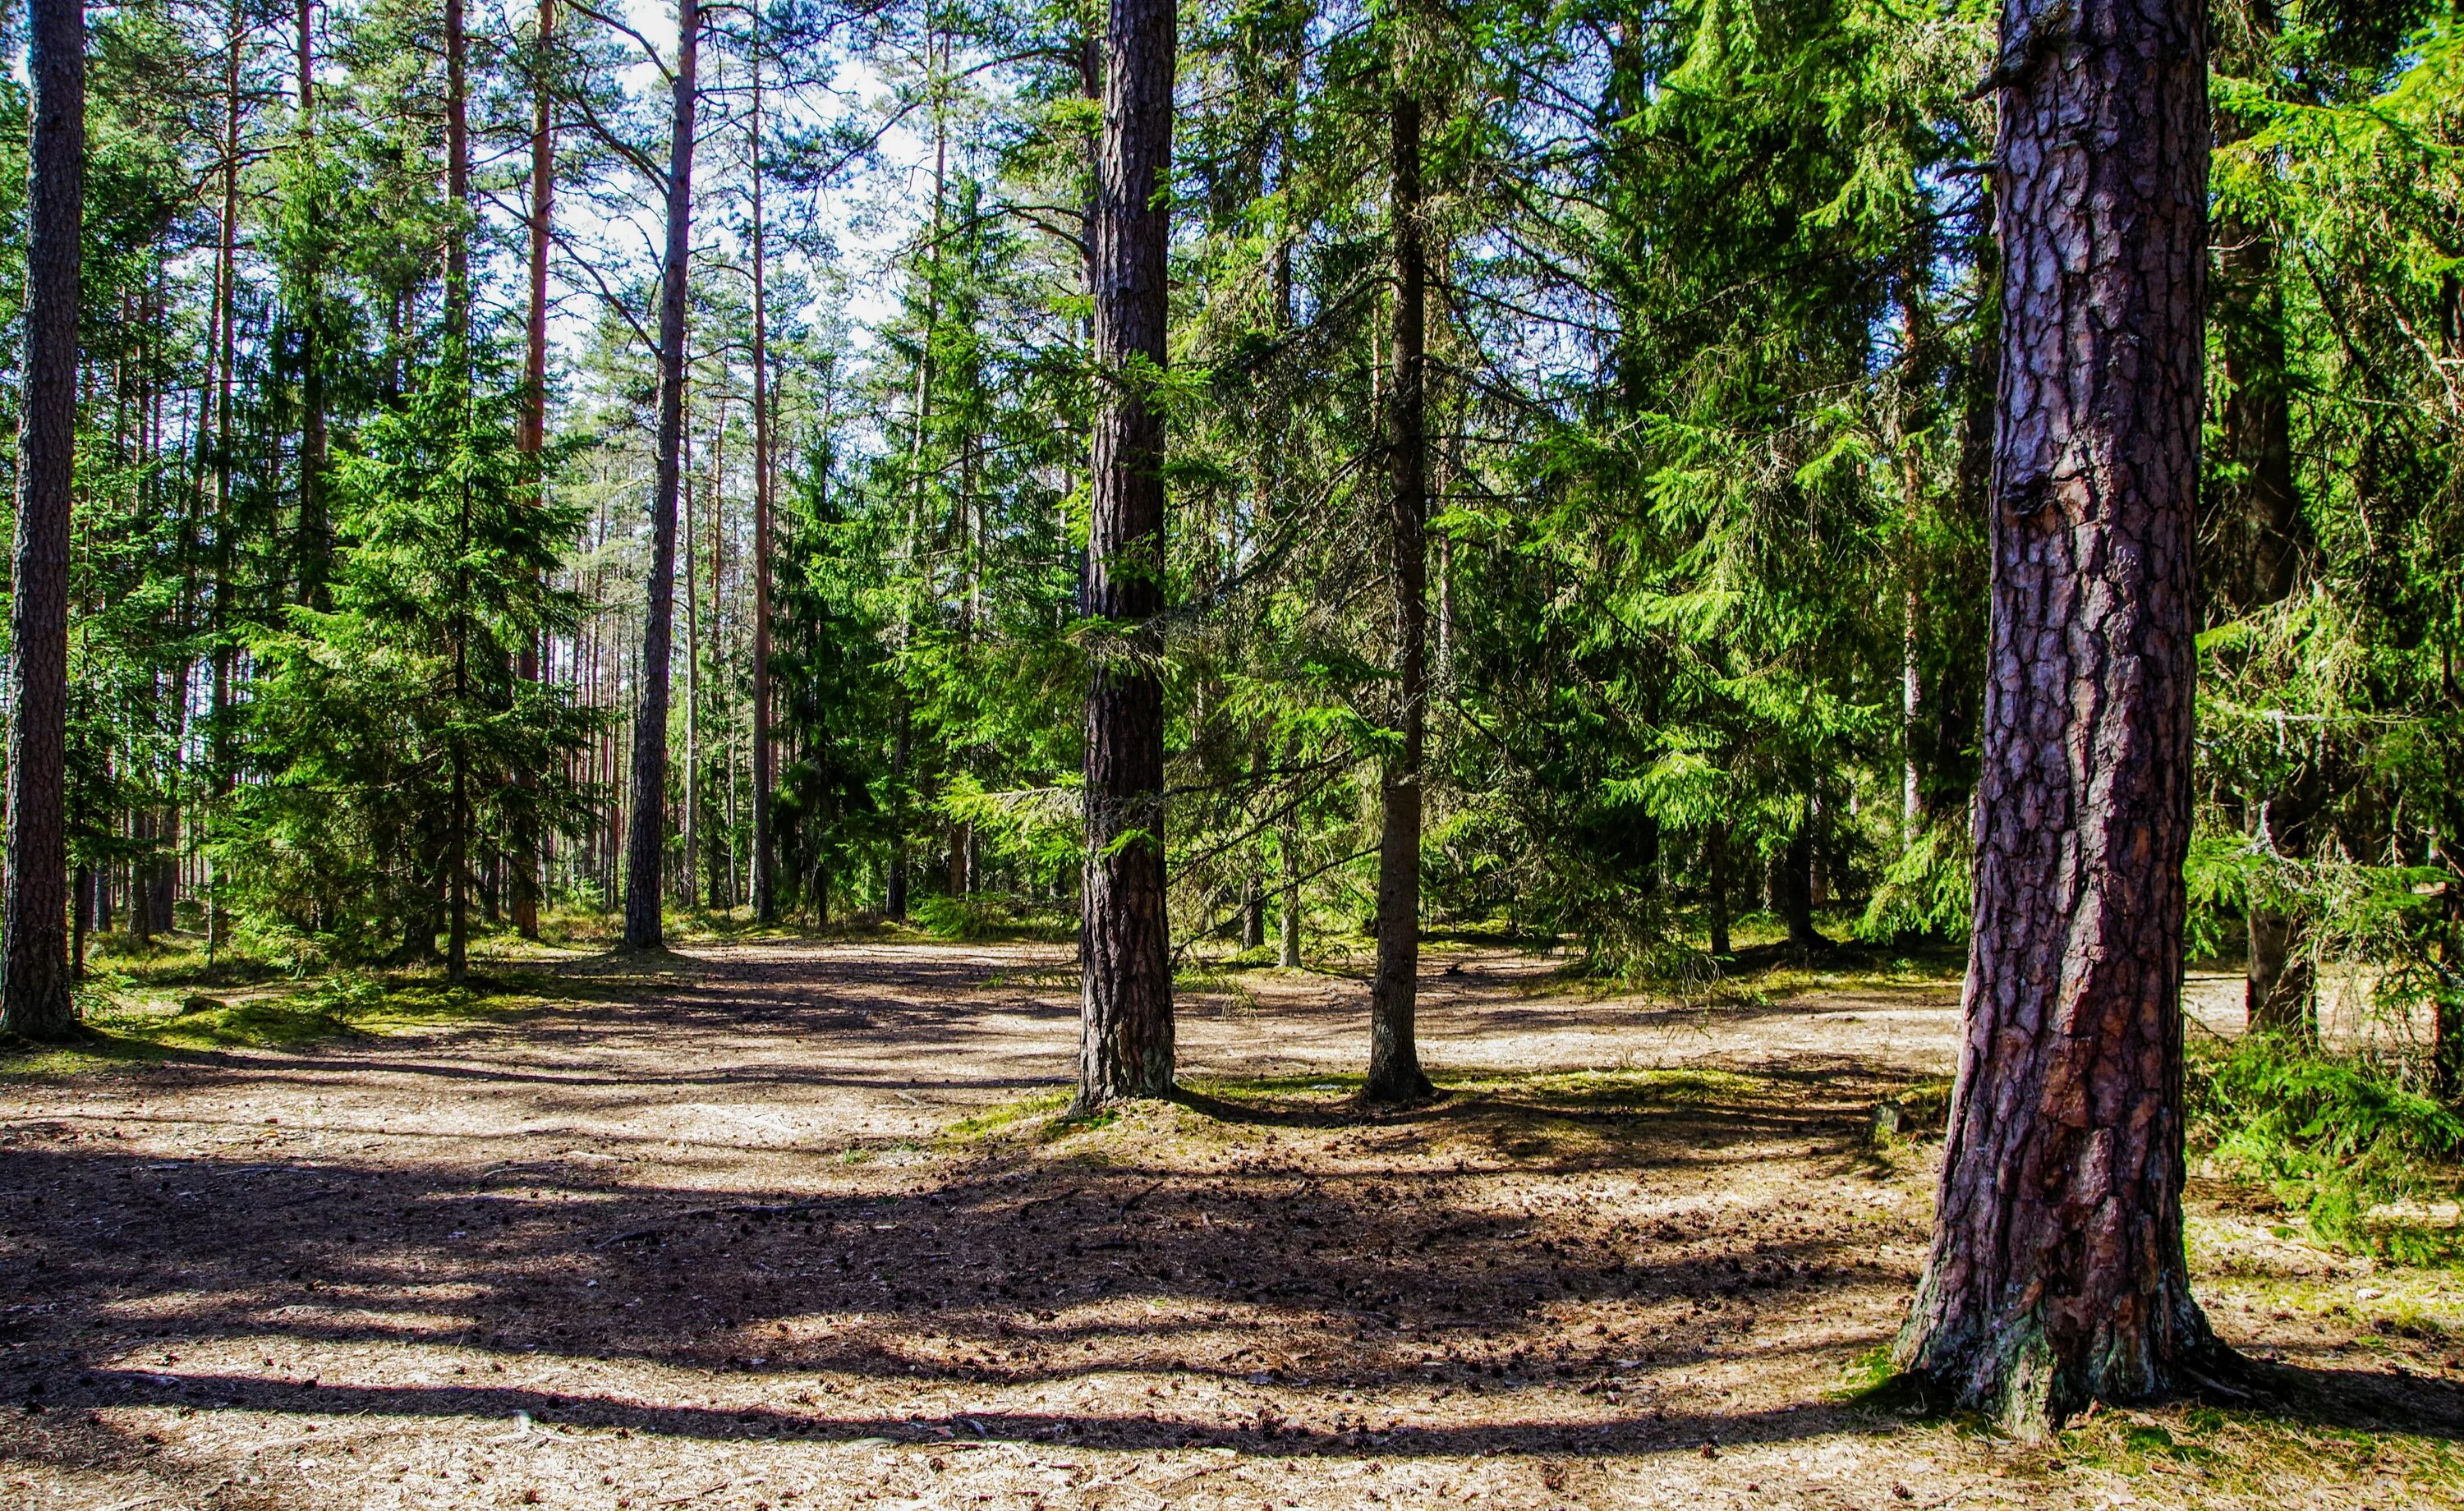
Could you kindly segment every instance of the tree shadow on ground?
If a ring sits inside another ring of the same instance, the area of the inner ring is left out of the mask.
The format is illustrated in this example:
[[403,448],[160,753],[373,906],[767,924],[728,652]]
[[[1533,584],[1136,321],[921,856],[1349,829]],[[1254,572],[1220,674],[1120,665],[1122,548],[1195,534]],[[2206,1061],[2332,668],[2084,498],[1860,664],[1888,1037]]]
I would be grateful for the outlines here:
[[[85,1413],[113,1406],[534,1422],[695,1437],[1021,1439],[1127,1449],[1199,1444],[1261,1455],[1620,1454],[1886,1429],[1889,1415],[1831,1398],[1843,1366],[1888,1336],[1925,1234],[1868,1196],[1867,1114],[1905,1080],[1841,1057],[1733,1072],[1697,1068],[1465,1078],[1438,1101],[1373,1115],[1317,1095],[1314,1082],[1224,1083],[1095,1129],[1019,1118],[1000,1139],[850,1165],[836,1150],[779,1149],[753,1186],[695,1186],[687,1147],[632,1129],[628,1115],[683,1100],[716,1105],[821,1087],[896,1085],[893,1047],[949,1076],[985,1039],[985,1012],[1065,1013],[1031,994],[987,1000],[989,960],[859,956],[823,988],[755,961],[646,1002],[594,1003],[523,1023],[521,1040],[465,1060],[415,1042],[315,1056],[250,1056],[175,1073],[222,1089],[225,1152],[163,1158],[131,1152],[115,1126],[69,1117],[15,1124],[0,1170],[0,1403],[77,1434],[115,1433]],[[399,1158],[247,1148],[251,1097],[362,1071],[522,1106],[530,1123],[583,1108],[614,1132],[510,1146],[495,1134],[398,1136]],[[2464,1416],[2453,1385],[2280,1367],[2287,1388],[2255,1409],[2332,1427],[2381,1421],[2453,1440]],[[1411,1391],[1481,1404],[1480,1420],[1411,1423],[1347,1399]],[[682,1028],[725,1028],[724,1051],[689,1063],[662,1054]],[[1101,1384],[1102,1400],[1035,1407],[1018,1392]],[[737,1046],[799,1042],[833,1051],[758,1062]],[[1758,1401],[1733,1402],[1722,1378],[1770,1381]],[[963,999],[910,1001],[892,994],[917,981]],[[999,1071],[967,1082],[982,1091],[1035,1084]]]

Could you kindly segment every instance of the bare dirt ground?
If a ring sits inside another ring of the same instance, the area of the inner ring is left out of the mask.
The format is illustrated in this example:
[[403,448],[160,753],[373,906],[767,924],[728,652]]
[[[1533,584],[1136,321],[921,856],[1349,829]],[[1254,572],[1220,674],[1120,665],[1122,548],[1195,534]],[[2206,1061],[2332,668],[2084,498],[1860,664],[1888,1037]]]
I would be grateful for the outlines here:
[[1548,963],[1496,953],[1432,956],[1422,1018],[1425,1056],[1448,1095],[1426,1109],[1367,1118],[1346,1105],[1364,1038],[1362,986],[1342,977],[1267,973],[1183,999],[1181,1060],[1194,1097],[1088,1128],[1052,1120],[1075,1051],[1074,979],[1052,949],[778,943],[695,950],[661,980],[592,975],[600,995],[503,1022],[290,1051],[227,1052],[0,1084],[0,1507],[22,1508],[755,1507],[1564,1507],[2464,1506],[2464,1282],[2319,1252],[2223,1188],[2201,1187],[2191,1235],[2207,1305],[2225,1338],[2278,1368],[2264,1398],[2101,1414],[2048,1447],[2015,1446],[1975,1424],[1911,1421],[1853,1398],[1903,1311],[1925,1243],[1931,1148],[1870,1138],[1877,1102],[1949,1067],[1957,1004],[1945,988],[1837,993],[1716,1012],[1539,991]]

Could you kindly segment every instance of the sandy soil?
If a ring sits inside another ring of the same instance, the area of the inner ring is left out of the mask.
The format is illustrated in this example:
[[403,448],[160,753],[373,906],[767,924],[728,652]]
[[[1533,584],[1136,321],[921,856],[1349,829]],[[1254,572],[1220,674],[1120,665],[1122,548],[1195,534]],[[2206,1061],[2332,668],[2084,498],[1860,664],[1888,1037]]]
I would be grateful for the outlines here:
[[1753,1506],[2464,1505],[2464,1285],[2321,1253],[2204,1188],[2192,1237],[2218,1331],[2282,1369],[2283,1392],[2244,1410],[2110,1413],[2048,1450],[1851,1402],[1859,1362],[1892,1334],[1924,1252],[1930,1150],[1869,1138],[1877,1102],[1949,1066],[1957,1003],[1945,989],[1844,994],[1712,1012],[1545,992],[1547,962],[1494,953],[1431,957],[1423,1052],[1451,1094],[1427,1109],[1364,1118],[1344,1104],[1365,1038],[1359,982],[1270,972],[1183,1002],[1180,1059],[1196,1097],[1082,1129],[1048,1118],[1075,1054],[1074,980],[1051,949],[765,944],[696,951],[660,981],[597,976],[606,997],[454,1032],[187,1059],[0,1088],[0,1507],[957,1507]]

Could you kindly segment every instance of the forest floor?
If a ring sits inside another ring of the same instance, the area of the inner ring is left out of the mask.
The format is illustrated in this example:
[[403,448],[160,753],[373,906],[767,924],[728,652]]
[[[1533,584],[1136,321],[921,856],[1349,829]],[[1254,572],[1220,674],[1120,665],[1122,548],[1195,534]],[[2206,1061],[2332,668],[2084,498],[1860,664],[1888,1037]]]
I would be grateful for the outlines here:
[[2221,1335],[2273,1369],[2264,1397],[2098,1413],[2047,1446],[2015,1445],[1974,1423],[1906,1419],[1859,1394],[1903,1311],[1924,1250],[1935,1143],[1874,1137],[1874,1108],[1947,1073],[1958,1015],[1951,986],[1874,984],[1704,1007],[1562,989],[1548,960],[1486,949],[1430,953],[1420,1028],[1441,1099],[1405,1113],[1364,1115],[1348,1105],[1364,1044],[1362,982],[1340,974],[1265,972],[1206,979],[1183,994],[1179,1057],[1192,1096],[1089,1126],[1056,1120],[1075,1051],[1075,978],[1053,947],[772,942],[696,946],[657,970],[578,957],[557,969],[561,998],[511,1014],[304,1042],[0,1066],[0,1506],[33,1508],[651,1507],[1328,1508],[1402,1506],[1774,1508],[2464,1506],[2464,1272],[2386,1266],[2308,1245],[2238,1187],[2197,1185],[2190,1236],[2203,1298]]

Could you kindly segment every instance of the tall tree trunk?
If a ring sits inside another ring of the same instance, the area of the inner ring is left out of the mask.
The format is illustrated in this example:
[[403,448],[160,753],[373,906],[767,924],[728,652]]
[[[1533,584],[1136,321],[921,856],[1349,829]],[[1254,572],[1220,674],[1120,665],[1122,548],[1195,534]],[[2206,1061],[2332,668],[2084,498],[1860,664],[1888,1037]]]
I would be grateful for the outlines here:
[[[692,481],[682,485],[683,577],[686,592],[685,702],[686,723],[684,770],[682,787],[682,902],[690,909],[697,896],[696,869],[700,857],[700,682],[701,657],[697,543],[698,526]],[[692,416],[689,407],[685,423],[686,445],[690,446]]]
[[2189,1289],[2182,1235],[2182,936],[2191,792],[2195,530],[2203,383],[2209,125],[2203,7],[2093,0],[2059,10],[2009,0],[2003,15],[1997,218],[2003,252],[2002,367],[1992,498],[1992,604],[1966,1024],[1929,1259],[1896,1358],[1950,1401],[2038,1436],[2089,1401],[2150,1398],[2191,1380],[2215,1344]]
[[[719,389],[714,423],[709,490],[712,516],[708,537],[712,661],[724,663],[722,576],[724,554],[724,470],[725,418],[728,408],[727,375],[723,361],[718,375]],[[713,823],[705,811],[706,906],[714,911],[732,906],[722,893],[724,872],[723,860],[727,814]],[[724,743],[719,752],[721,769],[732,771],[732,754]],[[726,690],[722,682],[716,695],[723,709]],[[688,893],[693,889],[689,873]]]
[[[2221,623],[2280,602],[2294,593],[2313,544],[2295,478],[2277,251],[2272,227],[2228,215],[2215,227],[2215,298],[2225,388],[2220,427],[2227,475],[2213,491],[2215,505],[2205,535],[2213,547],[2201,560],[2207,621]],[[2297,918],[2261,891],[2247,908],[2246,1008],[2251,1028],[2301,1038],[2315,1037],[2315,979]],[[2273,790],[2256,793],[2253,828],[2262,849],[2298,864],[2311,857],[2311,821],[2318,805],[2318,775],[2304,770]],[[2216,124],[2220,142],[2247,136],[2248,124],[2229,112]],[[2263,10],[2257,26],[2272,35],[2275,19]]]
[[1175,1043],[1163,833],[1163,696],[1156,666],[1165,558],[1164,436],[1161,412],[1146,390],[1166,361],[1168,191],[1177,18],[1172,0],[1110,0],[1095,228],[1095,349],[1102,403],[1094,427],[1086,610],[1123,637],[1097,648],[1086,701],[1085,840],[1082,907],[1082,1045],[1076,1106],[1084,1111],[1122,1098],[1165,1095],[1172,1087]]
[[444,38],[446,72],[446,206],[453,227],[447,236],[445,280],[445,325],[449,339],[467,337],[470,304],[469,257],[469,222],[470,156],[468,123],[467,55],[464,0],[444,0]]
[[0,1034],[55,1042],[77,1035],[66,935],[65,742],[67,621],[74,471],[82,198],[84,11],[80,0],[31,0],[29,73],[32,90],[24,370],[11,624],[15,716],[8,723],[6,901],[0,908]]
[[1389,515],[1399,749],[1388,756],[1381,768],[1382,825],[1376,900],[1377,955],[1372,990],[1369,1070],[1363,1095],[1371,1102],[1391,1103],[1421,1098],[1433,1090],[1418,1058],[1416,1033],[1424,727],[1427,690],[1425,520],[1426,501],[1425,353],[1425,271],[1420,186],[1420,101],[1398,89],[1391,95],[1391,226],[1397,290],[1393,312],[1393,379],[1388,392]]
[[[544,503],[543,459],[547,398],[546,380],[549,314],[548,265],[552,228],[554,178],[554,136],[550,88],[551,50],[556,27],[555,0],[539,0],[535,26],[530,203],[528,222],[529,280],[523,398],[519,449],[526,462],[525,476]],[[539,938],[539,906],[542,887],[540,840],[536,822],[525,805],[513,853],[511,911],[517,932],[526,939]],[[525,642],[517,670],[522,681],[537,683],[540,676],[537,643]],[[526,773],[519,779],[526,788],[533,780]]]
[[[471,222],[466,39],[463,0],[445,0],[444,30],[447,77],[446,120],[447,161],[446,194],[450,225],[447,242],[445,303],[446,356],[453,369],[450,381],[467,407],[471,368],[468,348],[470,307],[469,246]],[[446,961],[448,980],[458,985],[466,979],[468,960],[471,808],[467,754],[456,740],[451,758],[446,886],[448,948]],[[470,700],[468,583],[458,566],[453,580],[452,643],[454,691],[458,711],[468,709]],[[467,481],[460,491],[456,544],[462,552],[469,548],[471,502]]]
[[[319,609],[330,606],[330,531],[324,487],[328,443],[323,346],[324,305],[321,264],[317,237],[311,234],[309,264],[300,270],[300,330],[301,416],[297,541],[299,602]],[[313,161],[316,152],[315,0],[297,0],[296,52],[299,150]],[[322,214],[322,202],[312,202],[312,211]]]
[[237,222],[242,98],[240,66],[247,31],[247,12],[237,0],[228,10],[225,61],[221,215],[217,249],[214,462],[213,581],[209,624],[209,714],[207,737],[209,794],[197,825],[198,854],[204,884],[204,918],[207,956],[211,961],[221,941],[223,919],[213,877],[210,843],[212,805],[231,790],[233,779],[230,753],[233,657],[229,631],[234,574],[232,493]]
[[752,666],[752,903],[755,922],[768,925],[776,920],[776,847],[772,815],[773,761],[770,656],[772,645],[771,570],[773,491],[773,445],[768,364],[762,146],[762,58],[760,23],[758,12],[754,20],[750,143],[753,399],[755,430],[754,613]]
[[696,0],[679,0],[679,43],[674,74],[670,164],[667,179],[667,242],[663,268],[659,336],[660,389],[651,560],[644,623],[642,691],[633,740],[632,802],[627,859],[625,946],[638,951],[663,948],[662,893],[670,668],[672,627],[676,517],[681,476],[685,340],[692,207],[691,177],[696,99],[694,80],[700,16]]

